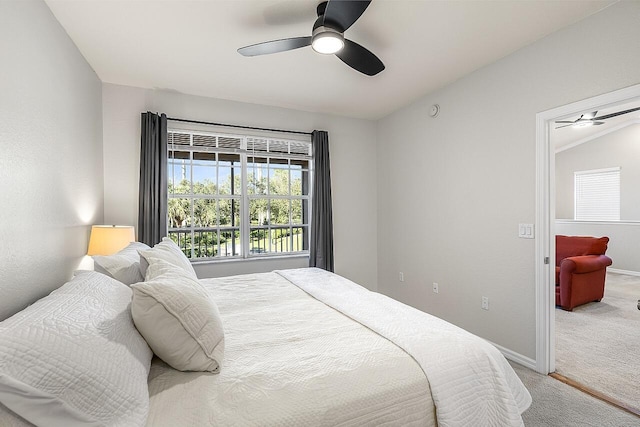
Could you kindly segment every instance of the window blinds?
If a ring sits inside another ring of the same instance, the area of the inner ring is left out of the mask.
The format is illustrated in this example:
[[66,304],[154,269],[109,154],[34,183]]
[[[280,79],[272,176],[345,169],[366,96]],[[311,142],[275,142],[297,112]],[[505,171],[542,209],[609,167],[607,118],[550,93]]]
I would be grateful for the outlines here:
[[186,132],[174,131],[168,130],[168,142],[170,149],[188,149],[188,147],[213,151],[220,151],[235,152],[239,150],[244,151],[252,155],[272,155],[276,157],[310,159],[312,155],[312,146],[310,141],[288,140],[254,137],[237,137],[214,134],[201,134],[193,132]]
[[620,221],[620,167],[596,170],[582,171],[575,172],[574,176],[575,182],[575,210],[574,219],[585,221]]

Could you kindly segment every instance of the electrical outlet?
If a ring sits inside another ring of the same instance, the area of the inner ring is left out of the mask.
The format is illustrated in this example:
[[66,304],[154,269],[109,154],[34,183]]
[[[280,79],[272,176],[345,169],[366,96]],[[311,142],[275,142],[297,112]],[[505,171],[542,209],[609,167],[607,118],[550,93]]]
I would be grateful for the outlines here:
[[404,276],[403,272],[399,272],[399,280],[400,282],[404,282]]
[[483,296],[482,299],[481,308],[485,310],[489,310],[489,298]]
[[434,282],[433,285],[433,292],[435,293],[439,293],[439,287],[438,283]]

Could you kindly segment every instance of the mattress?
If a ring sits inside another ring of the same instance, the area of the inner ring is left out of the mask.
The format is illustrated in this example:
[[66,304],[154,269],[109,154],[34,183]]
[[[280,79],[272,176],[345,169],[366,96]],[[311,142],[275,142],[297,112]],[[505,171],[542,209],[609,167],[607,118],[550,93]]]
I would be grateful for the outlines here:
[[429,384],[422,369],[412,357],[392,342],[312,297],[277,273],[261,273],[247,275],[201,280],[218,304],[225,331],[225,357],[219,374],[175,371],[158,359],[153,360],[149,380],[150,410],[147,426],[303,426],[352,426],[369,425],[436,426],[436,415]]

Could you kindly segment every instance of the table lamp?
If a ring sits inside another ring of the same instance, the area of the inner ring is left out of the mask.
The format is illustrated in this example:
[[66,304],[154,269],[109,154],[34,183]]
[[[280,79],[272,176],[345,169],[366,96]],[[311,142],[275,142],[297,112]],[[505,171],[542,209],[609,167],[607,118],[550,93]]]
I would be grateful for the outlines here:
[[126,247],[131,242],[135,242],[135,232],[133,226],[107,225],[93,225],[92,227],[87,255],[111,255]]

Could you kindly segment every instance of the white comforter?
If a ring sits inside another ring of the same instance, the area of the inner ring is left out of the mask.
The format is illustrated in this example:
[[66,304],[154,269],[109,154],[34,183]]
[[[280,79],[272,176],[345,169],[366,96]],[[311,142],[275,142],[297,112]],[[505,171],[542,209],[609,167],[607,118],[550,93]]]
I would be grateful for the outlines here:
[[385,337],[409,353],[420,365],[429,380],[433,400],[436,406],[438,426],[523,426],[520,414],[531,405],[531,396],[506,360],[496,348],[482,339],[440,319],[400,303],[385,296],[368,290],[344,278],[320,269],[297,269],[277,272],[314,297]]
[[428,382],[419,365],[404,351],[386,339],[313,298],[276,273],[266,273],[202,280],[218,305],[225,329],[225,356],[219,374],[175,371],[157,359],[153,362],[149,379],[150,411],[147,425],[153,427],[172,426],[416,426],[435,426],[435,411]]

